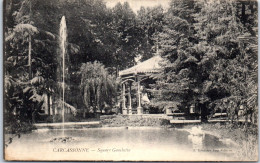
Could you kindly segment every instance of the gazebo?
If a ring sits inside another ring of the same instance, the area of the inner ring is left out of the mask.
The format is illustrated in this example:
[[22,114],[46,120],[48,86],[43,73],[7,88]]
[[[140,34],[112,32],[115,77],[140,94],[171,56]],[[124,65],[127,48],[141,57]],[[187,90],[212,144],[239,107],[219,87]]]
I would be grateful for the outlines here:
[[[122,106],[122,113],[125,115],[129,114],[130,116],[132,113],[132,106],[131,91],[131,87],[133,83],[137,83],[137,99],[138,104],[137,109],[137,114],[143,114],[143,109],[141,105],[141,99],[140,82],[146,79],[152,74],[157,73],[159,72],[161,68],[161,64],[160,63],[164,60],[158,55],[155,56],[145,61],[141,62],[134,66],[124,70],[120,71],[119,74],[120,81],[122,85],[122,95],[123,99]],[[126,86],[128,86],[128,107],[126,107]]]

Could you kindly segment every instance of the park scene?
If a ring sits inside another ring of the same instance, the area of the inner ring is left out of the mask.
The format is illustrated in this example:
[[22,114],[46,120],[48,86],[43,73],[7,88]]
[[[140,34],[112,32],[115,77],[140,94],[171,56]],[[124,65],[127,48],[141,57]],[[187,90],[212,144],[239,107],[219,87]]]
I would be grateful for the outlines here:
[[88,161],[230,161],[258,161],[258,155],[258,6],[257,1],[231,0],[87,0],[5,0],[4,5],[4,71],[4,111],[4,154],[5,160],[55,161],[59,160]]

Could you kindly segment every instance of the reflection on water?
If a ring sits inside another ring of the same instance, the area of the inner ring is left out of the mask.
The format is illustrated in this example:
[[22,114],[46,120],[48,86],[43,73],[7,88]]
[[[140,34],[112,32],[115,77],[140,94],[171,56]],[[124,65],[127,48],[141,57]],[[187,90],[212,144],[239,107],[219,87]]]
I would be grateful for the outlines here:
[[192,146],[193,150],[197,150],[195,151],[203,149],[203,145],[204,135],[200,136],[196,135],[189,135],[188,138],[192,143]]
[[[13,155],[17,155],[21,158],[36,157],[37,159],[52,160],[68,159],[73,160],[91,160],[91,158],[95,160],[109,159],[116,160],[142,160],[201,160],[228,160],[232,159],[231,155],[227,155],[224,153],[219,152],[217,153],[213,152],[203,153],[203,155],[199,152],[194,152],[194,149],[228,149],[229,147],[225,145],[215,137],[210,135],[194,136],[185,131],[164,129],[142,128],[131,128],[127,129],[119,128],[111,128],[107,129],[97,128],[95,129],[83,129],[65,130],[65,136],[73,138],[73,141],[64,142],[56,141],[49,141],[61,136],[63,130],[37,130],[32,133],[23,135],[20,139],[16,139],[6,150],[7,154],[9,151]],[[59,148],[88,148],[90,153],[64,153],[54,152],[53,149],[57,150]],[[123,151],[128,151],[122,153],[112,152],[113,148]],[[186,155],[190,155],[187,159]]]
[[227,159],[227,157],[231,157],[235,155],[235,149],[236,145],[231,143],[223,143],[227,141],[223,141],[221,138],[221,140],[217,137],[207,134],[197,135],[190,134],[188,137],[189,142],[192,144],[192,148],[194,152],[213,153],[214,153],[214,155]]
[[221,141],[217,137],[207,134],[203,134],[205,135],[190,135],[189,134],[188,139],[192,144],[193,150],[201,150],[205,149],[210,150],[215,150],[224,148],[228,148],[228,146]]

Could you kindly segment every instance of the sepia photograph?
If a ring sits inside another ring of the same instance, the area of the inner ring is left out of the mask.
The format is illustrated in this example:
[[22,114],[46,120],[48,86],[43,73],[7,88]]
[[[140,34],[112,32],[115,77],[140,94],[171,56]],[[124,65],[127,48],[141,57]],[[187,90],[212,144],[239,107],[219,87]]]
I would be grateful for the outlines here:
[[3,5],[3,109],[3,156],[6,161],[202,161],[258,161],[258,0],[4,0]]

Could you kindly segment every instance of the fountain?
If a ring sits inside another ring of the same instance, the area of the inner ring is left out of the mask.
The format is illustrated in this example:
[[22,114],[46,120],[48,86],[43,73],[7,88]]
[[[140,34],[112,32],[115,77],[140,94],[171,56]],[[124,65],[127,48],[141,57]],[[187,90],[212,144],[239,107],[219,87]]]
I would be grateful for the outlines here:
[[62,137],[57,138],[53,138],[50,142],[69,142],[73,140],[72,137],[65,137],[64,131],[65,115],[65,78],[67,75],[65,65],[66,67],[66,59],[68,58],[66,54],[67,53],[66,48],[67,50],[67,31],[65,15],[64,17],[63,15],[60,23],[59,40],[59,49],[60,54],[58,57],[58,61],[59,63],[58,72],[56,73],[60,74],[58,80],[61,84],[61,88],[60,97],[62,105]]
[[63,16],[60,23],[60,33],[59,31],[60,37],[60,46],[62,62],[62,121],[63,127],[62,125],[63,133],[63,138],[64,136],[64,121],[65,117],[63,116],[65,116],[64,111],[65,107],[64,109],[65,95],[65,64],[66,46],[67,34],[67,30],[65,16]]

